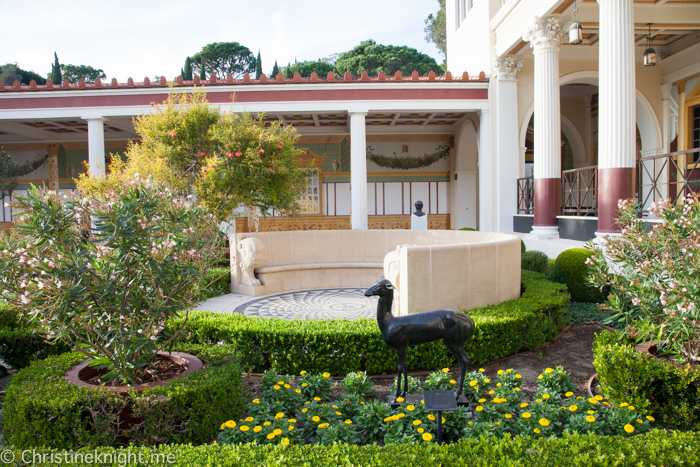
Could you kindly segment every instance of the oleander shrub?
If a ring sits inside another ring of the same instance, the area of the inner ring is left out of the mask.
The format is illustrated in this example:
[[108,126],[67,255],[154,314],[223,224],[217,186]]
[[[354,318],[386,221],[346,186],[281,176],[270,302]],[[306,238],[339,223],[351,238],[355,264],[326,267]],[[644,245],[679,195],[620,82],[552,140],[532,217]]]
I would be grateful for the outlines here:
[[[155,445],[167,443],[206,443],[216,436],[220,423],[243,412],[247,395],[242,388],[241,371],[233,349],[228,345],[208,346],[189,344],[174,349],[194,354],[204,362],[205,368],[165,385],[144,390],[141,394],[131,394],[128,398],[111,392],[76,386],[64,380],[66,370],[86,359],[84,355],[76,352],[51,357],[35,362],[15,375],[7,388],[4,406],[4,436],[8,443],[16,447],[27,448],[45,446],[58,449],[75,449],[88,446],[117,446],[131,442],[138,445]],[[133,416],[142,419],[140,423],[127,428],[122,434],[116,429],[117,414],[127,406],[131,408]]]
[[615,404],[627,403],[635,407],[643,414],[656,417],[670,428],[700,430],[700,369],[695,366],[678,364],[674,362],[647,356],[635,350],[633,342],[629,337],[619,333],[604,331],[594,341],[594,365],[597,371],[600,384],[606,396]]
[[216,267],[208,270],[204,279],[202,287],[202,292],[200,296],[201,301],[209,298],[216,297],[230,293],[230,277],[231,272],[228,267]]
[[[369,374],[391,374],[397,370],[397,353],[383,342],[375,320],[290,320],[247,317],[241,314],[216,314],[205,312],[192,312],[186,324],[190,342],[206,344],[226,343],[234,345],[240,353],[241,361],[247,371],[260,372],[271,369],[280,373],[295,374],[303,370],[311,372],[329,372],[334,375],[344,375],[353,371],[362,371]],[[568,315],[567,307],[568,295],[564,286],[550,282],[543,275],[523,270],[522,279],[527,291],[519,298],[495,305],[468,310],[476,325],[473,338],[465,346],[473,364],[487,362],[528,349],[534,349],[551,340],[566,326]],[[408,367],[412,370],[441,368],[454,366],[456,362],[453,355],[439,341],[421,345],[420,351],[412,350],[408,353]],[[175,321],[174,326],[181,326],[183,321]]]
[[525,270],[537,272],[546,275],[549,271],[548,258],[546,254],[537,250],[530,250],[522,253],[521,258],[521,268]]
[[[396,444],[387,446],[338,444],[329,446],[319,445],[224,445],[164,445],[156,447],[101,448],[96,452],[101,455],[98,462],[79,460],[71,465],[78,467],[103,467],[115,465],[145,466],[164,465],[175,467],[189,467],[197,465],[214,465],[222,467],[248,467],[274,465],[280,467],[313,467],[323,465],[377,467],[403,467],[408,466],[437,467],[464,465],[479,467],[509,467],[562,465],[596,467],[654,465],[658,466],[697,465],[700,461],[700,433],[654,430],[646,434],[629,438],[620,436],[599,436],[591,434],[573,434],[558,438],[531,438],[527,437],[466,439],[458,443],[439,445],[434,442],[415,444]],[[36,450],[36,454],[56,459],[66,452],[44,448]],[[16,448],[13,453],[16,459],[22,459],[22,451]],[[78,453],[95,455],[94,450],[84,449]]]
[[585,248],[574,248],[561,252],[555,261],[552,270],[552,280],[561,283],[566,284],[573,302],[602,302],[606,298],[605,293],[588,284],[587,277],[589,272],[586,262],[593,254],[593,251]]

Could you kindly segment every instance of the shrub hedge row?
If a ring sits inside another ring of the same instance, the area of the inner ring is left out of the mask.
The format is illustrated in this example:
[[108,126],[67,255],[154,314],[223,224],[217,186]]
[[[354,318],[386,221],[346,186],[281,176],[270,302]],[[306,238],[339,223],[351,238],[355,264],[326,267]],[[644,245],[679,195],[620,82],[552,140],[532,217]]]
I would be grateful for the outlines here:
[[700,426],[700,369],[687,365],[679,365],[644,355],[634,349],[634,345],[629,338],[616,333],[605,331],[598,335],[594,344],[594,364],[599,376],[599,381],[606,395],[611,402],[618,405],[625,402],[637,408],[640,413],[651,415],[671,428],[699,430]]
[[[205,364],[205,368],[182,379],[126,397],[109,392],[79,387],[63,380],[67,369],[86,359],[81,353],[67,353],[35,362],[15,375],[7,388],[4,406],[4,435],[7,443],[24,449],[43,446],[60,449],[75,449],[85,446],[116,446],[131,442],[138,445],[154,445],[164,443],[205,443],[215,438],[221,423],[242,413],[248,395],[243,393],[240,367],[231,346],[213,346],[190,345],[175,349],[197,355]],[[133,417],[142,419],[142,423],[135,425],[120,434],[117,429],[117,414],[129,404]]]
[[[93,466],[130,465],[137,466],[157,465],[182,466],[209,465],[238,467],[275,465],[280,467],[363,466],[403,467],[408,465],[421,466],[497,466],[501,467],[522,466],[579,466],[594,467],[625,466],[666,466],[697,465],[700,461],[700,434],[693,432],[667,432],[655,430],[647,434],[633,437],[582,435],[567,435],[562,438],[487,438],[463,440],[454,444],[437,445],[433,442],[414,445],[393,445],[382,447],[374,445],[359,446],[350,444],[289,446],[273,445],[204,445],[200,446],[164,445],[152,448],[135,448],[101,449],[97,451],[83,450],[78,453],[94,456],[82,461],[72,452],[72,466]],[[62,452],[43,449],[32,452],[15,451],[15,460],[27,463],[57,463]]]
[[[204,344],[227,343],[236,346],[246,370],[260,372],[271,369],[283,374],[297,374],[302,370],[310,372],[330,372],[336,376],[359,370],[372,374],[388,374],[396,371],[397,353],[383,343],[375,320],[290,320],[250,318],[237,313],[228,315],[203,312],[192,312],[187,325],[191,342]],[[551,340],[566,326],[568,296],[565,286],[550,282],[541,274],[523,270],[522,277],[526,290],[521,298],[488,307],[472,309],[468,312],[476,324],[474,336],[466,347],[472,364],[484,363],[527,349],[534,349]],[[408,366],[411,370],[440,368],[457,365],[455,359],[439,341],[423,345],[418,349],[409,351]]]

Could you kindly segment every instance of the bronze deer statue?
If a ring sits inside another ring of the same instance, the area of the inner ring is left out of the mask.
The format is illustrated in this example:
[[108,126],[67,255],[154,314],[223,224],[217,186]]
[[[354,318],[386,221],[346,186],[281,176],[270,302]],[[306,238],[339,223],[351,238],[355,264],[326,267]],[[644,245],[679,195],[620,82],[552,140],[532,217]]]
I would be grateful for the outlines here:
[[[457,400],[462,393],[466,370],[469,358],[464,349],[465,344],[474,334],[474,321],[464,313],[452,310],[436,310],[398,317],[394,317],[391,312],[395,287],[387,280],[383,278],[375,282],[373,286],[365,291],[365,296],[379,296],[377,311],[377,320],[383,341],[390,347],[395,349],[398,354],[398,373],[396,397],[405,396],[408,388],[408,376],[406,364],[407,351],[408,347],[430,342],[442,339],[446,347],[453,353],[460,365],[460,373],[459,382],[454,396]],[[404,379],[403,392],[401,386],[401,377],[403,373]]]

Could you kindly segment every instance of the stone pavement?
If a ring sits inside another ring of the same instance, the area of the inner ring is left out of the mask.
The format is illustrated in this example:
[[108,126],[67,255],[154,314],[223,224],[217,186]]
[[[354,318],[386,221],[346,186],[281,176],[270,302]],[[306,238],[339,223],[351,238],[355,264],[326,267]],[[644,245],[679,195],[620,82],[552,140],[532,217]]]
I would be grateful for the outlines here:
[[207,300],[198,305],[197,310],[224,313],[240,313],[247,316],[289,319],[340,319],[375,318],[377,305],[378,297],[364,297],[364,289],[356,288],[333,288],[329,289],[302,290],[256,297],[252,297],[235,294],[228,294]]

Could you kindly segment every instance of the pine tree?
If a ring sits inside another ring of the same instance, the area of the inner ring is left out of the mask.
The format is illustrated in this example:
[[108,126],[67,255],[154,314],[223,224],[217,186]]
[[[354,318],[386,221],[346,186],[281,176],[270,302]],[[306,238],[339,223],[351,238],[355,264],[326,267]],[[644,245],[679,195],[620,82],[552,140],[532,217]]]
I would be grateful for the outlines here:
[[205,67],[205,62],[202,60],[200,68],[199,78],[203,81],[206,80]]
[[255,79],[260,79],[260,77],[262,73],[262,64],[260,51],[258,51],[256,62],[256,74]]
[[54,54],[55,58],[54,64],[52,65],[52,69],[51,73],[49,77],[54,84],[61,84],[62,80],[62,77],[60,65],[57,55],[56,51]]
[[280,71],[279,67],[278,66],[277,61],[275,61],[271,75],[272,78],[275,78]]
[[184,80],[192,80],[193,78],[193,71],[191,62],[191,58],[188,56],[185,61],[184,67],[181,70],[181,75]]

